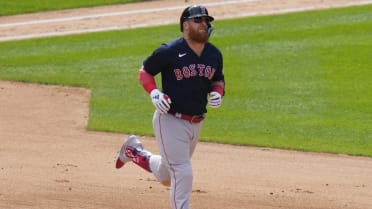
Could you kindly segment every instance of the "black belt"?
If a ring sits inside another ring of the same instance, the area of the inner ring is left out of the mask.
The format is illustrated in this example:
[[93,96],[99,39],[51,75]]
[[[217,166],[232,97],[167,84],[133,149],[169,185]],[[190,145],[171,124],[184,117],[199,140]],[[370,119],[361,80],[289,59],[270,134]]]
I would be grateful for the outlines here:
[[170,114],[178,118],[188,121],[192,123],[199,123],[203,120],[205,119],[205,114],[201,115],[190,115],[178,113],[171,112],[167,112]]

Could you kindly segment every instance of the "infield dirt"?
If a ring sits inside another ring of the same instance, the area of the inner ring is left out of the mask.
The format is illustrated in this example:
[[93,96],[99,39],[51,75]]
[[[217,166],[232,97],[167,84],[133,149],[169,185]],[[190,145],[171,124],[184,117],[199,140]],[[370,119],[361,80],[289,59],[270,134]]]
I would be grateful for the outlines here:
[[[56,86],[48,86],[4,81],[0,82],[0,208],[9,209],[103,209],[117,209],[121,208],[136,209],[163,209],[170,208],[169,189],[156,182],[153,176],[131,163],[119,170],[115,170],[115,160],[123,139],[127,135],[86,131],[90,91],[86,89]],[[265,148],[245,147],[207,143],[199,143],[192,160],[194,176],[193,192],[191,198],[191,208],[196,209],[341,209],[372,209],[372,158],[328,154],[310,153]],[[91,30],[103,30],[111,27],[122,28],[158,24],[168,24],[172,18],[177,22],[180,11],[176,9],[163,12],[159,16],[156,12],[136,16],[124,15],[91,18],[55,22],[35,23],[39,20],[104,14],[122,11],[145,11],[149,9],[169,7],[182,7],[196,2],[190,0],[186,3],[182,1],[152,1],[138,4],[98,7],[87,9],[69,10],[5,17],[0,17],[0,25],[21,22],[37,21],[32,24],[2,27],[0,37],[6,40],[40,36],[87,32]],[[214,2],[230,2],[231,4],[208,6],[209,12],[218,19],[244,15],[253,15],[292,11],[296,8],[311,9],[332,7],[359,3],[368,1],[342,0],[285,0],[281,1],[263,0],[261,1],[214,1],[198,1],[207,4]],[[140,139],[148,150],[158,153],[154,138],[141,136]]]

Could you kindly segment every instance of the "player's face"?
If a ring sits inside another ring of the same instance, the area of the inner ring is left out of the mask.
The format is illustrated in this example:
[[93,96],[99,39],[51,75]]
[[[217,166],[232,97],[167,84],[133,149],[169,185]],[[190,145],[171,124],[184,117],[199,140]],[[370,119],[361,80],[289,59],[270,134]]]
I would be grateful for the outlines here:
[[205,43],[207,42],[209,37],[208,34],[208,29],[209,19],[205,17],[196,17],[191,19],[188,21],[190,25],[189,30],[189,37],[193,40],[199,43]]

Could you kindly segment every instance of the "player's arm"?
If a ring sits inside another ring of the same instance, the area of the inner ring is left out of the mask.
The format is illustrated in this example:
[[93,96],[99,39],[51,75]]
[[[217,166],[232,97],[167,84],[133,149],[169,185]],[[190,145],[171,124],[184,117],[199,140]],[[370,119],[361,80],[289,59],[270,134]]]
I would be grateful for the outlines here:
[[223,80],[221,81],[216,81],[211,84],[210,90],[209,105],[213,108],[217,108],[221,106],[222,102],[222,97],[224,96],[225,92],[225,84]]
[[142,67],[139,71],[138,78],[141,84],[145,90],[149,93],[153,103],[157,110],[161,112],[161,113],[165,113],[169,111],[171,102],[170,98],[159,90],[157,88],[155,80],[153,75],[152,75],[145,70],[143,66]]
[[212,82],[211,87],[211,92],[213,91],[217,92],[222,96],[224,96],[225,92],[225,82],[223,81],[214,81],[216,82]]
[[150,95],[152,90],[157,89],[156,83],[153,75],[152,75],[145,70],[143,65],[139,71],[138,78],[141,84],[146,91],[147,91]]

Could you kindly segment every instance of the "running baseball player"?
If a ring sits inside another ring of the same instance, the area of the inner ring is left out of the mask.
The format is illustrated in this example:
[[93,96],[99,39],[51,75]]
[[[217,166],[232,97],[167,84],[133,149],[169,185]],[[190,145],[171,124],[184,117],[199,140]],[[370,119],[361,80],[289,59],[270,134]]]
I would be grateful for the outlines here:
[[[133,134],[127,138],[121,148],[116,164],[116,168],[120,168],[127,162],[133,162],[147,171],[152,172],[159,182],[170,187],[170,201],[173,209],[189,209],[189,200],[192,190],[193,174],[190,159],[198,142],[202,123],[206,116],[207,110],[207,104],[214,108],[220,107],[224,94],[225,84],[223,70],[223,60],[221,52],[212,44],[208,40],[213,28],[211,23],[214,19],[203,5],[195,5],[185,8],[180,18],[180,30],[184,33],[182,37],[160,46],[144,61],[138,75],[140,83],[149,94],[156,110],[153,116],[153,127],[160,154],[156,155],[144,149],[142,144]],[[154,78],[160,72],[162,80],[162,90],[159,90]]]

